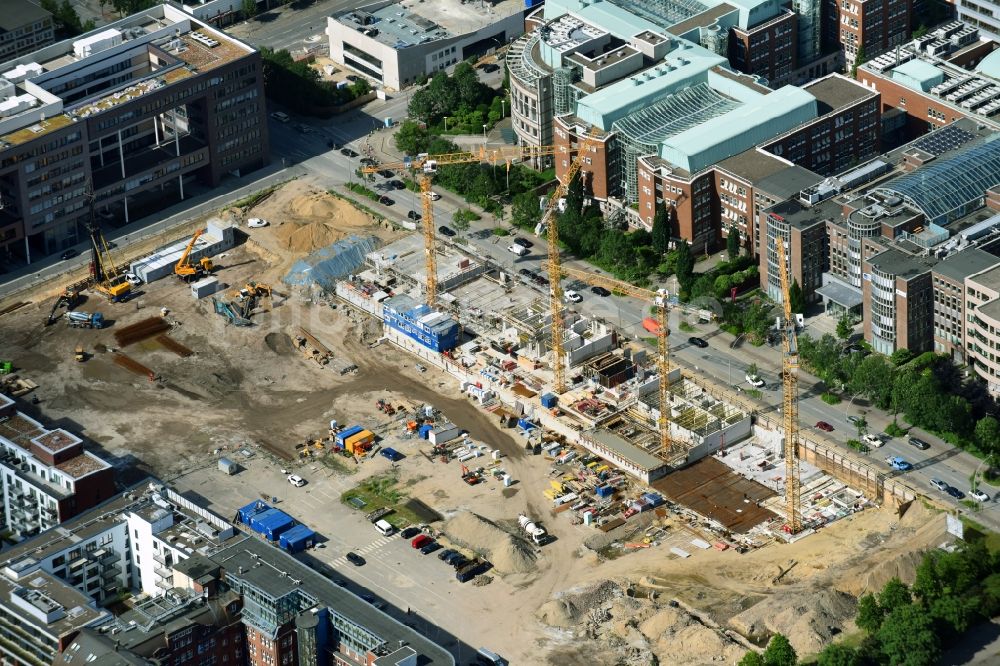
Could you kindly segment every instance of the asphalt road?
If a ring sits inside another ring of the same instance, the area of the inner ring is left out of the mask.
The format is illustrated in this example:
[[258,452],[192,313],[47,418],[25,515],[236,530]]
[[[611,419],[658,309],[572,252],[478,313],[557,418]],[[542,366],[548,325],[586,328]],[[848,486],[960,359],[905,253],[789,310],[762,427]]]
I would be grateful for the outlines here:
[[307,44],[306,39],[319,36],[321,40],[327,40],[324,32],[327,26],[327,16],[365,4],[348,0],[321,0],[303,9],[295,9],[291,4],[274,8],[249,21],[243,22],[227,29],[231,34],[256,46],[272,47],[276,50],[285,49],[292,51]]

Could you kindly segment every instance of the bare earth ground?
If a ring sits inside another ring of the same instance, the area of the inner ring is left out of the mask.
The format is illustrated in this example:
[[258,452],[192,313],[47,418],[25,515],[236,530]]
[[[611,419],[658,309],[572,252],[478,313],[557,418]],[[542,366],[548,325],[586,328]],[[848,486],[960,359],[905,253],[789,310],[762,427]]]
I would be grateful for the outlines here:
[[[516,534],[512,522],[522,510],[541,520],[557,539],[539,550],[528,547],[533,562],[510,565],[508,573],[484,589],[466,586],[460,594],[481,596],[481,614],[441,620],[450,627],[470,625],[498,637],[512,663],[649,663],[649,654],[671,664],[731,663],[748,648],[741,635],[763,637],[775,630],[787,634],[801,655],[817,652],[836,632],[853,630],[854,597],[896,575],[911,580],[918,552],[942,541],[943,526],[918,504],[900,519],[888,509],[857,514],[791,545],[773,545],[746,555],[693,549],[690,559],[677,559],[662,545],[604,561],[582,543],[595,532],[553,514],[541,491],[547,486],[548,464],[540,457],[525,457],[518,443],[457,391],[455,384],[436,371],[416,372],[412,358],[385,343],[372,349],[373,330],[360,316],[279,284],[291,262],[350,233],[393,235],[344,203],[297,181],[285,187],[250,214],[271,220],[269,228],[250,230],[251,241],[218,258],[220,279],[237,288],[249,280],[271,284],[279,293],[248,329],[230,326],[212,310],[211,298],[196,302],[185,284],[167,278],[148,286],[148,293],[127,304],[109,304],[92,294],[79,309],[102,312],[114,325],[99,331],[70,329],[63,320],[48,327],[43,323],[53,300],[46,298],[0,318],[1,357],[12,359],[21,375],[39,382],[40,405],[23,407],[87,437],[108,457],[168,479],[210,459],[215,449],[257,445],[289,460],[305,438],[325,436],[329,420],[388,425],[372,404],[377,397],[390,397],[394,404],[432,403],[476,439],[504,452],[503,466],[519,483],[507,489],[494,481],[471,488],[460,482],[458,468],[411,455],[403,466],[408,495],[422,499],[446,517],[445,531],[480,538],[501,538],[488,526],[462,523],[467,509]],[[124,352],[157,373],[155,382],[116,366],[105,349],[116,346],[112,332],[169,307],[170,335],[196,353],[183,359],[150,341],[127,347]],[[293,346],[300,327],[306,328],[342,358],[355,362],[360,372],[342,377],[303,358]],[[94,355],[82,365],[72,359],[77,343]],[[667,516],[668,533],[685,538],[684,526]],[[358,479],[373,471],[366,462]]]

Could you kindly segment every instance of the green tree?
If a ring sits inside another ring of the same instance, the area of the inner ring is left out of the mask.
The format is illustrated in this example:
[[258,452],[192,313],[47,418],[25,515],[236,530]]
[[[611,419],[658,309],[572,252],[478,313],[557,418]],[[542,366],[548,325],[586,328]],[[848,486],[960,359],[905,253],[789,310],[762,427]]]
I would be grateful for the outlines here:
[[867,432],[868,424],[866,418],[863,416],[861,416],[854,422],[858,432],[858,437],[860,438]]
[[838,320],[836,329],[837,337],[845,341],[849,339],[853,333],[853,319],[846,313]]
[[856,76],[856,72],[858,67],[866,61],[865,50],[862,43],[857,50],[855,59],[852,66],[851,73],[852,78]]
[[861,666],[861,660],[856,649],[840,643],[833,643],[826,646],[819,654],[816,662],[818,666]]
[[689,292],[693,282],[693,277],[695,260],[691,252],[690,247],[685,240],[680,239],[677,244],[676,248],[675,271],[682,292]]
[[797,655],[794,649],[788,640],[784,635],[777,633],[770,640],[763,654],[763,659],[766,666],[795,666],[797,662]]
[[906,603],[888,612],[876,634],[883,655],[890,666],[930,666],[936,662],[941,652],[939,640],[935,631],[933,619],[918,605]]
[[433,95],[426,87],[413,93],[408,104],[408,115],[429,124],[432,120],[437,108]]
[[773,323],[770,313],[770,309],[761,302],[757,301],[749,306],[743,313],[742,318],[742,326],[744,331],[753,343],[760,344],[766,339],[767,333]]
[[992,416],[988,415],[979,419],[976,423],[974,429],[974,434],[977,442],[981,450],[988,454],[997,454],[1000,450],[1000,421]]
[[913,354],[907,348],[899,348],[890,355],[890,361],[897,367],[907,364],[911,360],[913,359]]
[[893,383],[894,368],[886,358],[879,354],[870,354],[861,360],[848,381],[849,390],[856,395],[862,395],[868,398],[880,409],[885,409],[890,406]]
[[367,79],[361,78],[360,77],[348,87],[352,95],[355,98],[361,97],[367,94],[371,91],[371,86]]
[[656,209],[652,226],[652,246],[655,252],[662,255],[668,251],[670,240],[670,214],[665,203]]
[[911,604],[913,600],[909,587],[905,584],[901,582],[899,578],[894,577],[887,581],[879,595],[878,599],[879,607],[887,614],[903,606]]
[[738,663],[738,666],[766,666],[765,662],[761,654],[754,651],[748,651]]
[[795,278],[789,288],[789,294],[788,294],[791,310],[794,313],[801,313],[804,311],[805,305],[804,297],[800,285]]
[[759,376],[759,369],[756,363],[752,363],[746,367],[746,374],[752,376]]
[[730,226],[727,236],[726,243],[727,253],[731,262],[735,260],[740,256],[741,243],[740,242],[740,231],[734,226]]
[[513,199],[511,221],[514,225],[526,230],[533,230],[540,219],[541,213],[538,197],[530,192],[525,192],[515,196]]
[[454,215],[452,218],[452,224],[459,232],[464,234],[470,227],[471,223],[468,216],[462,215]]
[[257,0],[243,0],[242,5],[242,13],[246,19],[250,19],[256,16],[258,13]]
[[859,628],[871,634],[876,633],[879,629],[884,618],[884,613],[878,602],[873,594],[869,593],[859,597],[856,619],[856,623]]
[[417,123],[411,120],[406,120],[400,125],[395,134],[394,142],[397,148],[407,154],[411,155],[415,155],[426,150],[428,138],[428,132]]

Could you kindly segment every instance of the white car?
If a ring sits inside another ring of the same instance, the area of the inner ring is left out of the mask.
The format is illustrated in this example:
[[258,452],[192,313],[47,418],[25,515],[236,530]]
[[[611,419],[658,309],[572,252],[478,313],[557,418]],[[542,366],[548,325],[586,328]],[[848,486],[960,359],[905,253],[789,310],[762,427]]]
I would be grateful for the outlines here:
[[976,490],[970,492],[970,496],[977,501],[982,502],[987,502],[991,500],[990,495],[981,490]]
[[577,292],[573,290],[568,290],[564,293],[564,297],[567,302],[578,303],[582,301],[582,296]]
[[427,195],[432,201],[436,201],[440,199],[441,195],[433,191],[431,191],[427,193]]
[[745,379],[749,384],[756,388],[763,388],[766,384],[762,378],[757,375],[745,374]]
[[126,279],[131,286],[136,287],[143,285],[143,280],[134,273],[126,273],[125,276]]
[[247,226],[253,228],[258,228],[265,227],[269,225],[269,221],[259,218],[249,218],[247,221]]
[[507,247],[507,251],[511,252],[518,256],[522,256],[528,254],[529,250],[518,244],[512,244]]
[[866,434],[862,437],[862,441],[869,446],[874,448],[878,448],[883,446],[884,444],[883,440],[877,436],[869,433],[870,434]]
[[300,487],[305,486],[306,482],[302,477],[292,474],[287,477],[288,482],[292,485],[296,487]]

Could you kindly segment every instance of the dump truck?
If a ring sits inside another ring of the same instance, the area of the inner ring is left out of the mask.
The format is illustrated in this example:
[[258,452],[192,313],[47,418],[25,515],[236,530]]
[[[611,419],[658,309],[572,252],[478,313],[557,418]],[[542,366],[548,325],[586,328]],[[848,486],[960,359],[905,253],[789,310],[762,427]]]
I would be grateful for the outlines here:
[[71,327],[92,328],[101,329],[104,324],[103,316],[100,312],[90,313],[82,311],[69,311],[65,315]]
[[481,573],[485,572],[490,566],[488,562],[481,559],[477,558],[456,569],[456,578],[461,584],[474,578]]
[[520,526],[528,535],[536,545],[541,545],[547,540],[548,536],[546,530],[533,521],[526,515],[520,513],[518,520]]

